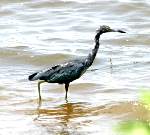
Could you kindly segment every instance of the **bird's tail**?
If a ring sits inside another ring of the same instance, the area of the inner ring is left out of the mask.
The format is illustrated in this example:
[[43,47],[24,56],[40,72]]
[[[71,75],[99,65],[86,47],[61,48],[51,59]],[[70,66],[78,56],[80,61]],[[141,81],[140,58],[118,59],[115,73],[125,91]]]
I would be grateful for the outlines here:
[[29,80],[32,81],[36,80],[34,77],[39,73],[37,72],[33,74],[28,77]]

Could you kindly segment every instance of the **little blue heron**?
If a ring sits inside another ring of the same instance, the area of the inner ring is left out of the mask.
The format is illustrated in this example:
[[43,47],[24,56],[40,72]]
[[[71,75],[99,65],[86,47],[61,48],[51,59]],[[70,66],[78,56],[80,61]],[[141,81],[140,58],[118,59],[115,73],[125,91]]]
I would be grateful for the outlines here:
[[116,32],[125,33],[125,32],[121,30],[117,30],[111,29],[109,26],[103,25],[99,27],[100,28],[96,31],[95,40],[95,45],[93,50],[92,48],[92,51],[87,57],[73,60],[67,62],[63,64],[59,64],[51,67],[47,69],[34,73],[31,75],[30,75],[28,79],[31,81],[40,80],[38,83],[38,89],[39,97],[39,101],[41,101],[40,86],[40,84],[45,82],[50,83],[66,84],[65,85],[65,92],[66,90],[65,97],[66,101],[67,99],[67,94],[70,82],[71,82],[81,77],[92,64],[95,58],[99,48],[99,39],[101,34],[108,32]]

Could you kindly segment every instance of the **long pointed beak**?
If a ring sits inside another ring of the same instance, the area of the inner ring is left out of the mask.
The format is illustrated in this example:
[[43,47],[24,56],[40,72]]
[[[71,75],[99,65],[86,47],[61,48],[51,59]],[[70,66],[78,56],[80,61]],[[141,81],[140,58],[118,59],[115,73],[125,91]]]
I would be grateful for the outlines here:
[[127,33],[125,31],[121,30],[117,30],[117,32],[123,33]]
[[112,29],[112,32],[116,32],[123,33],[127,33],[124,31],[119,29],[117,30]]

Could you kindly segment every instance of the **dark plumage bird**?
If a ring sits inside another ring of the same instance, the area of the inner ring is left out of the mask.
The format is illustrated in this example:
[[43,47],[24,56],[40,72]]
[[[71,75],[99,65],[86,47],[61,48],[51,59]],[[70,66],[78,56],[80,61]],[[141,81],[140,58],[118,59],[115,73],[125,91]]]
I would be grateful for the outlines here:
[[67,62],[63,64],[59,64],[48,69],[38,72],[35,73],[29,76],[29,80],[31,81],[40,80],[38,83],[39,100],[41,101],[40,86],[40,84],[45,82],[50,83],[52,83],[65,84],[65,88],[66,92],[65,99],[67,99],[67,94],[70,82],[71,82],[81,77],[92,64],[95,58],[99,48],[99,39],[101,34],[108,32],[116,32],[125,33],[124,31],[120,30],[115,30],[110,28],[109,26],[103,25],[104,26],[100,26],[100,28],[96,31],[95,40],[95,45],[93,50],[92,48],[92,51],[87,57],[70,61]]

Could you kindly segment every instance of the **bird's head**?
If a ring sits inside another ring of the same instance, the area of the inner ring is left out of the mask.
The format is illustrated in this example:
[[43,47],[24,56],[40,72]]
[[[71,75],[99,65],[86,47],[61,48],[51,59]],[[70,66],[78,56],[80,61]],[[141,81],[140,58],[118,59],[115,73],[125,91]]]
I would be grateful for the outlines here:
[[111,29],[110,27],[106,25],[104,25],[100,26],[100,27],[97,31],[97,33],[102,34],[108,32],[114,32],[127,33],[125,32],[124,31],[119,29],[115,30],[116,29]]

